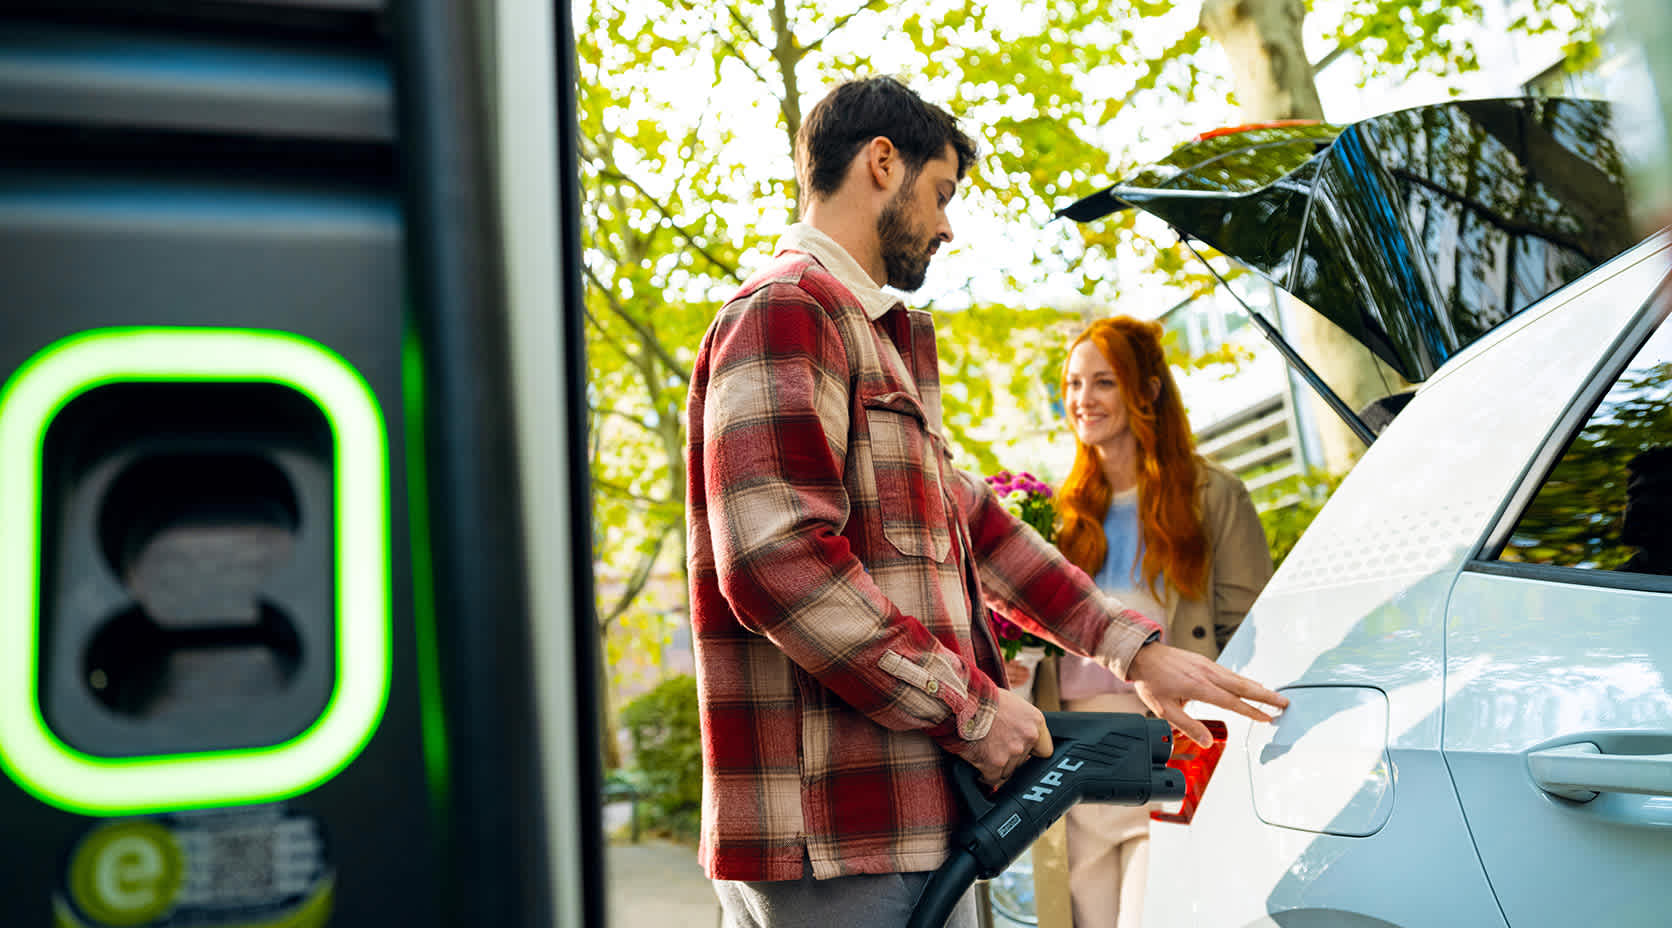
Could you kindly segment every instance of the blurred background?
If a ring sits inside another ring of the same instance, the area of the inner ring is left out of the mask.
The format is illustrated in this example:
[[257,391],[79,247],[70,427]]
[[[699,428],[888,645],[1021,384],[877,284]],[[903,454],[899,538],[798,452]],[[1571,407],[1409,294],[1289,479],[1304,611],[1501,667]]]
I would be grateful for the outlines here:
[[[1280,561],[1364,447],[1285,366],[1239,305],[1158,221],[1128,211],[1085,226],[1051,218],[1054,209],[1115,182],[1203,132],[1288,118],[1344,124],[1406,107],[1457,99],[1533,95],[1607,99],[1622,107],[1641,226],[1665,225],[1672,192],[1664,159],[1669,100],[1654,89],[1672,84],[1667,4],[1651,0],[1213,0],[1203,2],[936,0],[907,7],[876,2],[585,0],[577,5],[587,315],[598,627],[603,656],[604,759],[618,795],[642,795],[633,827],[621,802],[609,807],[613,853],[626,862],[658,840],[669,855],[690,842],[698,787],[690,648],[684,600],[682,417],[694,349],[715,309],[769,256],[773,240],[797,217],[791,146],[803,112],[833,83],[853,74],[891,73],[954,111],[982,144],[981,159],[952,209],[956,238],[911,301],[936,311],[945,386],[945,422],[968,470],[1029,470],[1054,484],[1073,455],[1056,395],[1066,336],[1091,318],[1119,313],[1162,320],[1201,452],[1235,470],[1254,492],[1275,558]],[[1402,385],[1397,376],[1311,309],[1210,251],[1209,258],[1245,303],[1270,318],[1353,409]],[[624,895],[620,928],[644,925]]]

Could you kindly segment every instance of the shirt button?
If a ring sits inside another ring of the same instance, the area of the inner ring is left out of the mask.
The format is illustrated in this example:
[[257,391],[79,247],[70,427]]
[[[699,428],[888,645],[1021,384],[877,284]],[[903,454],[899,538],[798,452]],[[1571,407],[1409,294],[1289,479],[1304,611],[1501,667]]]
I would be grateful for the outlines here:
[[928,694],[933,695],[937,693],[939,688],[938,681],[932,678],[925,684],[925,689]]
[[964,724],[963,729],[963,736],[967,739],[975,739],[976,725],[975,721],[971,719]]
[[1201,639],[1206,637],[1206,628],[1199,626],[1193,628],[1192,633],[1194,638]]

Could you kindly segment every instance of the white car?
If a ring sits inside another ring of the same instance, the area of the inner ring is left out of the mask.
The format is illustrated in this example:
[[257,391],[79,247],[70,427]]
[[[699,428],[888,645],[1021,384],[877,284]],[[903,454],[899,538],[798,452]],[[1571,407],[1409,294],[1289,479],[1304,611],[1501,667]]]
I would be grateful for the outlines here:
[[[1313,157],[1277,182],[1215,196],[1161,170],[1144,188],[1117,187],[1099,197],[1151,210],[1252,265],[1335,318],[1420,387],[1387,406],[1397,411],[1289,555],[1220,659],[1226,666],[1285,692],[1292,704],[1273,726],[1197,705],[1192,712],[1226,722],[1227,740],[1188,822],[1153,822],[1146,925],[1152,928],[1370,928],[1672,925],[1672,322],[1672,235],[1630,242],[1619,190],[1581,192],[1601,174],[1618,181],[1618,152],[1581,127],[1588,104],[1498,101],[1430,108],[1369,129],[1309,130]],[[1275,233],[1251,246],[1234,212],[1261,203],[1260,223]],[[1170,166],[1182,174],[1208,162],[1197,153]]]

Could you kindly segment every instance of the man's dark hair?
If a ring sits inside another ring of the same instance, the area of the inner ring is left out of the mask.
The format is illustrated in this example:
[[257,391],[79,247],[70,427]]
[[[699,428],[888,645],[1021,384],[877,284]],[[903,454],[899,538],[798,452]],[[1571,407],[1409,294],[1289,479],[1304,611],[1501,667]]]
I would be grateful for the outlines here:
[[902,154],[910,179],[915,177],[927,161],[942,155],[950,144],[956,153],[958,178],[962,179],[976,156],[974,141],[959,129],[955,118],[946,111],[921,99],[916,93],[892,77],[882,76],[848,81],[831,90],[807,115],[797,135],[797,150],[802,162],[804,195],[824,197],[837,191],[855,154],[875,137],[887,137]]

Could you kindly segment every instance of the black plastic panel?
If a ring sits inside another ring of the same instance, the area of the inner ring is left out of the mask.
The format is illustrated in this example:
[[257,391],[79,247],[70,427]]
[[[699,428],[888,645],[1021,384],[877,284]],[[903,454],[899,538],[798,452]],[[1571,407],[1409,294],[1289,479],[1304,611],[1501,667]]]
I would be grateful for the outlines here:
[[0,24],[0,118],[102,126],[279,135],[324,139],[389,140],[393,135],[392,94],[387,67],[376,49],[337,46],[332,43],[272,40],[91,26],[25,22]]
[[110,384],[88,392],[66,406],[49,427],[43,450],[44,487],[41,639],[45,656],[39,683],[43,717],[60,740],[86,754],[104,757],[154,756],[274,746],[302,733],[321,715],[331,694],[336,656],[333,586],[332,438],[324,414],[305,397],[284,386],[214,383]]

